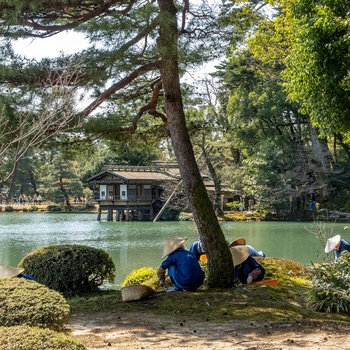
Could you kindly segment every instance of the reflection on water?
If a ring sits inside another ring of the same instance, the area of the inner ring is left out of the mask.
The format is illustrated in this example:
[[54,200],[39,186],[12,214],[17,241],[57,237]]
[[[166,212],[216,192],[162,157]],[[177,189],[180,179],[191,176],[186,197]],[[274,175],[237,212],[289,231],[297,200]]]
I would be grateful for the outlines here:
[[[0,220],[0,263],[9,265],[16,266],[25,255],[38,248],[51,245],[64,244],[74,244],[85,245],[103,249],[112,257],[117,269],[116,286],[119,287],[127,275],[133,270],[144,266],[157,267],[161,264],[161,257],[165,240],[172,237],[190,237],[186,244],[187,248],[194,240],[198,239],[195,224],[191,222],[97,222],[95,214],[53,214],[31,213],[0,213]],[[226,238],[229,242],[238,237],[244,237],[250,245],[265,252],[266,256],[286,258],[305,264],[312,262],[322,262],[325,256],[322,246],[315,236],[306,229],[313,230],[313,223],[263,222],[223,222],[221,226]],[[344,231],[344,224],[328,224],[329,235],[340,234],[346,239],[350,239],[350,231]]]

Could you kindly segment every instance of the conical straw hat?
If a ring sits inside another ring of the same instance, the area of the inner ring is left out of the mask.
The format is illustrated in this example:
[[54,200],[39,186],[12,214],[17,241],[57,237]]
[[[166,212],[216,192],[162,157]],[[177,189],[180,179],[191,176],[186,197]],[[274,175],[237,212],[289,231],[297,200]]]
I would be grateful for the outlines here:
[[234,266],[240,265],[242,263],[249,257],[249,249],[247,246],[243,245],[239,245],[231,248],[230,249],[232,255]]
[[341,236],[339,234],[333,237],[328,239],[325,248],[325,252],[328,253],[332,251],[337,245],[340,241],[341,240]]
[[234,240],[229,244],[229,248],[239,245],[244,245],[246,244],[246,240],[244,238],[240,237],[238,238],[237,238]]
[[187,238],[174,238],[172,239],[168,239],[165,244],[165,245],[161,259],[162,259],[169,255],[173,252],[175,251],[189,239]]
[[22,268],[16,268],[1,264],[0,265],[0,278],[11,278],[15,277],[24,272],[24,269]]

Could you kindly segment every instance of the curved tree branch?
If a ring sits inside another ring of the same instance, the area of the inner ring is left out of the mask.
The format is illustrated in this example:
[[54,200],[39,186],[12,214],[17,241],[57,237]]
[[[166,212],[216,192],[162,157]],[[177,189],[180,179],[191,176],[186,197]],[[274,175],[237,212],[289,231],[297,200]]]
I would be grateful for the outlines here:
[[123,88],[129,84],[138,77],[143,74],[150,71],[160,68],[161,62],[162,61],[158,60],[145,65],[140,67],[127,76],[111,86],[106,90],[94,101],[80,113],[84,118],[88,115],[103,103],[107,99],[113,94],[117,91]]
[[[120,10],[113,9],[117,5],[124,5],[126,2],[119,0],[111,0],[109,1],[100,1],[91,3],[87,1],[77,1],[70,4],[71,9],[67,16],[67,4],[64,12],[59,7],[52,6],[52,1],[47,7],[43,3],[44,10],[39,8],[33,11],[26,8],[22,9],[22,15],[17,16],[17,22],[13,23],[3,22],[2,26],[8,28],[12,26],[16,27],[19,25],[30,28],[38,33],[27,30],[21,33],[23,37],[39,37],[43,38],[51,36],[63,31],[76,28],[81,24],[87,22],[92,19],[109,15],[115,13],[124,14],[128,13],[136,2],[136,0],[132,0],[128,2],[126,7]],[[4,18],[3,13],[9,10],[14,10],[14,7],[10,5],[9,6],[1,5],[0,10],[0,17]],[[61,22],[70,22],[68,23],[53,25],[46,25],[45,22],[56,21]],[[1,34],[4,36],[9,36],[13,34],[8,29]],[[66,14],[61,16],[56,15],[61,12]],[[55,17],[51,14],[55,11]]]

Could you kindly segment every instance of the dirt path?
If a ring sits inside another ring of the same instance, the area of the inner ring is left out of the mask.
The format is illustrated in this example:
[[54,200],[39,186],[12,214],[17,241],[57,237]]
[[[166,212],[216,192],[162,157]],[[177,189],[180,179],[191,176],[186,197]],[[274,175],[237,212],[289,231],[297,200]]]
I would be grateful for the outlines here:
[[189,319],[159,319],[141,314],[135,320],[135,314],[96,313],[92,318],[81,313],[72,315],[71,320],[71,327],[74,337],[82,342],[89,350],[98,349],[147,349],[154,350],[169,349],[176,350],[185,349],[202,350],[227,349],[257,350],[266,349],[270,350],[279,349],[325,349],[329,350],[350,349],[350,325],[329,322],[325,323],[315,323],[307,321],[303,321],[286,324],[267,323],[259,324],[245,321],[239,322],[230,319],[225,323],[214,323],[208,320],[196,321]]

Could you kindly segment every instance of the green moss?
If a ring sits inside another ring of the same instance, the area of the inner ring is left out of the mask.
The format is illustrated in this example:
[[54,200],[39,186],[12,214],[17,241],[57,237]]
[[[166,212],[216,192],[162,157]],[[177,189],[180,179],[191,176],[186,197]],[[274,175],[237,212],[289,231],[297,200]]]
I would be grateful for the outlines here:
[[[310,291],[310,281],[307,273],[308,267],[298,263],[283,259],[266,258],[261,261],[267,270],[269,278],[274,278],[278,280],[278,287],[260,284],[224,289],[208,289],[203,286],[198,292],[166,293],[157,294],[139,302],[127,303],[122,301],[120,291],[110,291],[91,295],[84,298],[67,299],[73,311],[83,311],[88,312],[103,311],[136,313],[143,312],[161,318],[191,318],[199,321],[212,320],[224,322],[228,319],[256,321],[268,321],[283,322],[304,319],[329,320],[329,315],[311,310],[308,306],[307,296]],[[332,314],[332,320],[350,322],[350,316],[346,314]],[[152,283],[146,280],[144,284],[149,283],[156,289],[158,285],[155,279]]]

